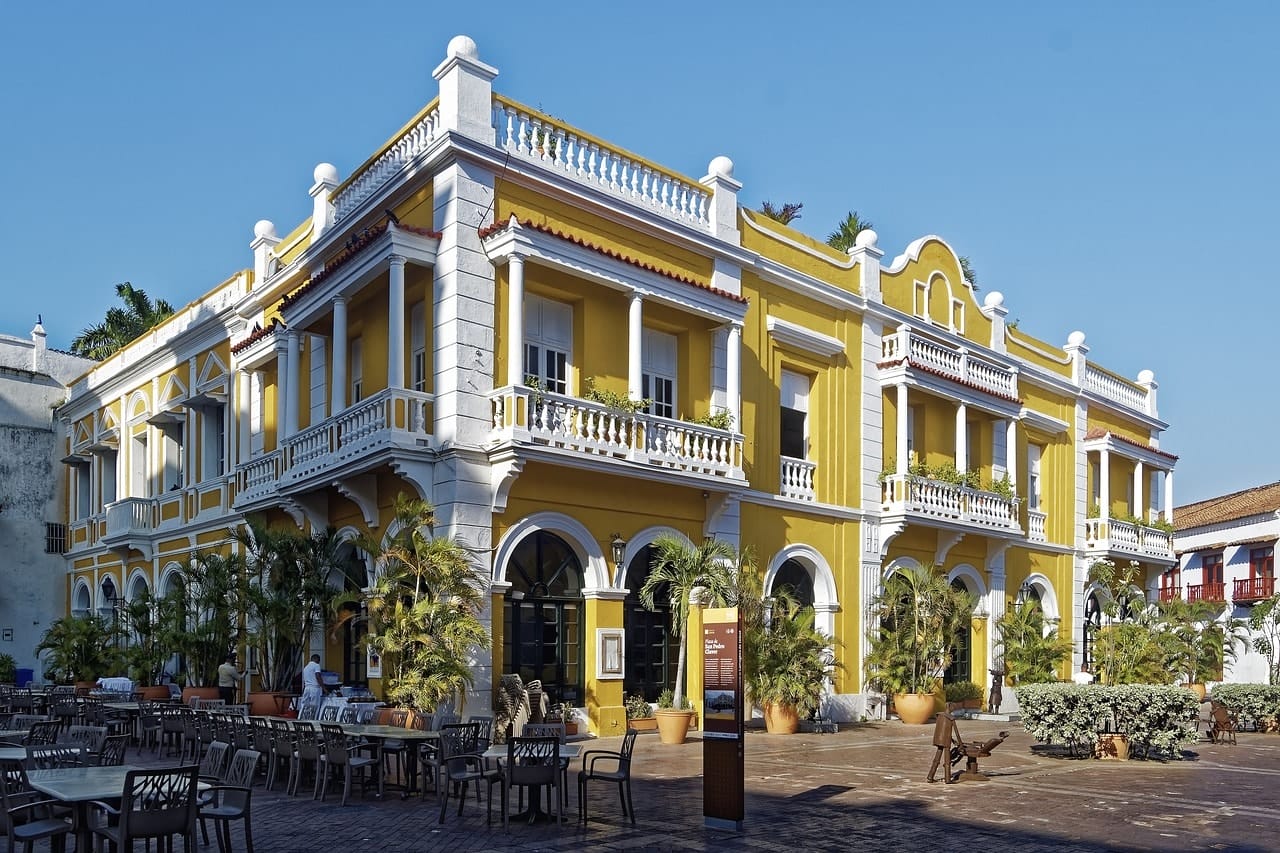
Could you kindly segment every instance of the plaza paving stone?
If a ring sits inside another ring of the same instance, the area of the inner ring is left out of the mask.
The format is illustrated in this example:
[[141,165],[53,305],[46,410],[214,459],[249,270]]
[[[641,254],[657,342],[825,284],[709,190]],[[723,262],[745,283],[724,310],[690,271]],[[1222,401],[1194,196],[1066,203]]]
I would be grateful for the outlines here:
[[[576,824],[576,761],[570,775],[572,821],[562,826],[500,825],[486,826],[485,807],[471,794],[460,818],[451,803],[444,825],[438,824],[435,795],[403,801],[396,793],[381,801],[357,798],[343,808],[331,789],[327,803],[256,788],[253,800],[255,848],[284,853],[358,849],[372,851],[669,851],[1018,850],[1280,850],[1280,734],[1243,733],[1237,746],[1197,744],[1185,760],[1112,762],[1063,758],[1032,751],[1033,742],[1016,723],[962,722],[966,740],[983,740],[1004,727],[1011,737],[980,765],[989,782],[925,783],[932,752],[932,726],[906,726],[896,721],[845,726],[838,734],[778,736],[749,732],[746,756],[746,820],[741,833],[705,829],[702,816],[702,745],[695,739],[682,746],[661,745],[654,734],[639,737],[632,777],[638,824],[633,827],[620,814],[615,785],[599,784],[590,789],[590,825]],[[591,747],[616,748],[619,738],[591,741]],[[238,828],[233,836],[236,849],[244,849]],[[140,763],[154,763],[147,752]]]

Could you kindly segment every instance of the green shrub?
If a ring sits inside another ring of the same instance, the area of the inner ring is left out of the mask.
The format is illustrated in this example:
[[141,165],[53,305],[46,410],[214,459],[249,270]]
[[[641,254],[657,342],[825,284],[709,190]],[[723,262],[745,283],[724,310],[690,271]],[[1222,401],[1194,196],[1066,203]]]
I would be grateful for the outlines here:
[[1274,726],[1280,718],[1280,686],[1257,684],[1218,684],[1211,692],[1212,698],[1243,719],[1253,720],[1261,727]]
[[583,398],[600,404],[611,410],[626,413],[634,413],[643,411],[651,405],[652,401],[648,399],[632,400],[626,394],[596,387],[594,376],[586,380]]
[[731,431],[734,426],[734,418],[731,412],[725,409],[719,409],[700,416],[687,419],[687,422],[722,430]]
[[0,683],[7,684],[13,684],[16,680],[16,661],[10,654],[0,654]]
[[627,720],[652,717],[653,713],[649,702],[644,699],[640,694],[633,694],[625,697],[624,705]]
[[1148,685],[1118,685],[1032,684],[1018,687],[1016,692],[1026,731],[1040,742],[1065,744],[1077,753],[1086,745],[1096,743],[1100,732],[1113,731],[1128,735],[1132,754],[1179,758],[1181,746],[1197,742],[1198,699],[1186,688]]
[[982,699],[984,691],[982,686],[970,681],[950,683],[944,685],[944,693],[947,702],[961,702]]

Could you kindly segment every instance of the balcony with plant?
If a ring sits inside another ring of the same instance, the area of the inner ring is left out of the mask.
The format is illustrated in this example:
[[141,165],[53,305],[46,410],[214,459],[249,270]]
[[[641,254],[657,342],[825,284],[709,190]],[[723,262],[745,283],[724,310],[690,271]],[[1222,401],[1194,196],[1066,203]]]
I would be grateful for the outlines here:
[[880,477],[882,496],[882,510],[886,517],[928,524],[931,520],[948,522],[989,532],[1010,535],[1022,535],[1018,509],[1020,501],[1008,476],[996,479],[984,478],[979,470],[960,471],[951,460],[933,464],[914,462],[909,465],[906,474],[897,474],[895,462],[891,459]]

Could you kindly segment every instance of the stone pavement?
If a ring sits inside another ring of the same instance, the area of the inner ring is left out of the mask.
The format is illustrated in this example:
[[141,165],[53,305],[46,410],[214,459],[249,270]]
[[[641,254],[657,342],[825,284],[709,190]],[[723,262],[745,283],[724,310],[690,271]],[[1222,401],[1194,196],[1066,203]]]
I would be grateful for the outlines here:
[[[590,791],[590,825],[486,827],[484,806],[471,795],[460,818],[452,806],[442,826],[434,797],[404,801],[390,793],[385,801],[355,799],[343,809],[331,789],[327,804],[257,788],[253,799],[255,848],[266,853],[312,853],[325,850],[412,851],[568,850],[635,851],[842,851],[867,847],[882,850],[1277,850],[1280,840],[1280,735],[1244,732],[1237,747],[1200,743],[1187,760],[1174,762],[1072,760],[1031,751],[1032,742],[1017,723],[962,722],[966,740],[984,739],[1004,727],[1013,733],[980,768],[991,777],[987,783],[929,784],[924,781],[932,755],[932,726],[909,727],[896,722],[849,725],[838,734],[778,736],[752,732],[747,737],[746,822],[740,833],[704,829],[702,817],[701,742],[666,747],[649,733],[639,737],[632,779],[639,825],[633,827],[621,819],[615,787],[601,784]],[[592,746],[616,748],[618,738],[593,741]],[[569,808],[576,819],[576,787]],[[236,849],[242,849],[242,835],[234,831]]]

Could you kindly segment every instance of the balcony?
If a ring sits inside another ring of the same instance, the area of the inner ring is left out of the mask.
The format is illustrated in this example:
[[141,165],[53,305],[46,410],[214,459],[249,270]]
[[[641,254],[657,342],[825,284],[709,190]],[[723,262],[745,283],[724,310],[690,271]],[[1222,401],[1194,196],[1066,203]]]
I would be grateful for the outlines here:
[[1187,591],[1187,601],[1194,603],[1198,602],[1221,603],[1226,602],[1225,589],[1225,584],[1220,582],[1188,586]]
[[491,396],[492,410],[493,446],[508,445],[579,464],[601,464],[613,466],[643,468],[646,474],[659,469],[704,480],[733,481],[739,486],[745,481],[742,469],[743,437],[730,431],[646,414],[615,410],[598,403],[520,386],[507,386],[496,390]]
[[1093,557],[1113,557],[1123,559],[1142,559],[1170,564],[1176,562],[1171,533],[1144,525],[1110,518],[1090,518],[1085,521],[1085,541],[1086,553]]
[[[901,326],[894,333],[884,337],[882,343],[881,366],[885,368],[898,365],[917,368],[922,371],[1008,400],[1018,400],[1018,372],[975,356],[967,351],[925,336],[906,326]],[[889,372],[882,375],[882,381],[897,381]]]
[[780,496],[796,500],[811,501],[816,500],[814,481],[817,463],[806,460],[783,456],[780,461]]
[[1252,577],[1233,581],[1232,601],[1236,604],[1253,604],[1271,597],[1275,590],[1275,577]]
[[1047,514],[1041,511],[1028,509],[1028,537],[1029,541],[1043,543],[1048,542],[1047,531]]
[[1163,603],[1172,601],[1181,600],[1182,596],[1182,587],[1178,586],[1171,587],[1161,587],[1158,592],[1158,600]]
[[898,518],[905,521],[936,521],[984,532],[1002,533],[1020,536],[1023,532],[1019,523],[1017,498],[1006,498],[994,493],[908,474],[896,475],[886,476],[882,484],[882,510],[886,519]]
[[327,485],[335,479],[366,471],[388,460],[382,457],[400,450],[423,450],[431,447],[433,395],[404,389],[384,389],[321,422],[285,439],[277,450],[238,465],[235,471],[236,493],[234,506],[239,509],[274,498],[278,491],[303,491],[319,484]]

